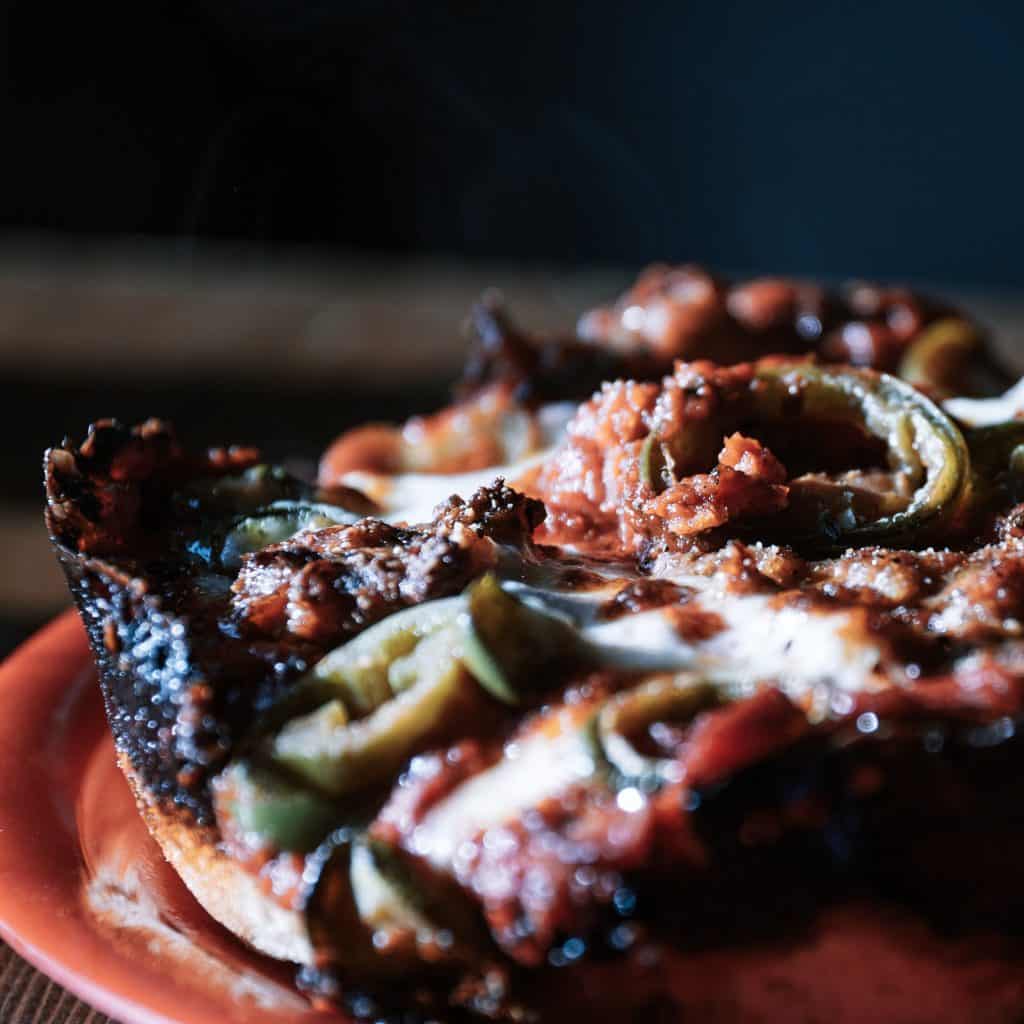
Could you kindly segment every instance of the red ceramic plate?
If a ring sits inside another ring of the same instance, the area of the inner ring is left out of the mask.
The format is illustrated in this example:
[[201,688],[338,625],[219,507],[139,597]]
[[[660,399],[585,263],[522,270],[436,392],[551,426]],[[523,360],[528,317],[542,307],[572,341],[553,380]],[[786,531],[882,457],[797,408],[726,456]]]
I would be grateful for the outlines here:
[[338,1019],[314,1012],[290,985],[291,969],[250,952],[204,913],[163,858],[139,817],[126,782],[117,768],[85,635],[77,615],[70,610],[20,648],[0,670],[0,934],[27,960],[93,1006],[127,1024],[223,1024],[227,1021],[294,1023]]
[[[139,818],[126,782],[116,767],[86,639],[76,614],[68,612],[19,649],[0,669],[0,934],[24,957],[87,1002],[127,1024],[224,1024],[228,1022],[310,1024],[347,1019],[313,1011],[291,986],[291,968],[253,954],[207,916],[166,863]],[[785,941],[686,953],[666,951],[646,965],[616,963],[572,973],[573,1007],[587,1006],[582,1017],[609,1021],[694,1019],[738,1022],[792,1020],[849,1024],[870,1020],[915,1024],[951,1021],[996,1024],[1024,1018],[1024,951],[1019,943],[997,936],[942,939],[911,915],[890,906],[842,907],[825,914],[814,931]],[[558,1006],[566,991],[566,976],[556,975],[536,993],[551,1010],[544,1020],[569,1019]]]

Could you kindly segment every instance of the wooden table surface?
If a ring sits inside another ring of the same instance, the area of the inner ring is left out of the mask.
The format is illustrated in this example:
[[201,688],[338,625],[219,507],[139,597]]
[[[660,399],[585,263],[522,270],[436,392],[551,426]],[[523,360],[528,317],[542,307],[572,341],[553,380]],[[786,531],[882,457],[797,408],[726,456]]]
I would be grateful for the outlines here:
[[[326,265],[300,260],[268,260],[265,254],[166,252],[144,246],[60,249],[0,244],[0,377],[13,397],[0,412],[0,430],[21,443],[0,445],[0,471],[10,486],[0,500],[0,542],[9,570],[0,576],[0,640],[20,637],[67,605],[67,597],[42,528],[38,466],[43,446],[85,426],[76,420],[104,415],[142,416],[178,409],[205,430],[209,422],[244,431],[235,438],[209,436],[209,441],[244,440],[270,444],[275,437],[311,455],[345,423],[345,413],[364,419],[366,394],[392,415],[401,415],[396,393],[455,373],[461,357],[460,323],[473,299],[492,283],[501,285],[514,312],[526,326],[566,327],[586,305],[613,295],[630,276],[620,272],[574,273],[431,265]],[[104,1024],[111,1019],[64,991],[0,942],[0,1023],[5,1024]],[[1021,366],[1024,349],[1024,299],[1018,296],[968,296],[964,300],[995,330],[1000,347]],[[334,387],[351,400],[335,402],[312,423],[304,396]],[[275,403],[284,395],[283,415],[270,425],[256,423],[269,381]],[[297,430],[286,425],[290,408],[304,421]],[[261,439],[258,425],[274,432]]]

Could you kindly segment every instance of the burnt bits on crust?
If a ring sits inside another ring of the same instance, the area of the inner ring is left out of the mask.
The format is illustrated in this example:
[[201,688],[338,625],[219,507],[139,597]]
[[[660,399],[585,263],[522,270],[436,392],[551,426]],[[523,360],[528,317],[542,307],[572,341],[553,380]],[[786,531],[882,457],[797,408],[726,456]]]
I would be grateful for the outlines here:
[[258,450],[245,447],[213,448],[200,455],[185,452],[170,424],[154,418],[131,428],[109,418],[90,425],[85,441],[76,448],[69,439],[44,454],[44,466],[47,497],[46,522],[51,535],[63,544],[84,554],[97,555],[140,550],[157,529],[165,525],[171,509],[169,498],[174,489],[187,481],[239,472],[259,462]]

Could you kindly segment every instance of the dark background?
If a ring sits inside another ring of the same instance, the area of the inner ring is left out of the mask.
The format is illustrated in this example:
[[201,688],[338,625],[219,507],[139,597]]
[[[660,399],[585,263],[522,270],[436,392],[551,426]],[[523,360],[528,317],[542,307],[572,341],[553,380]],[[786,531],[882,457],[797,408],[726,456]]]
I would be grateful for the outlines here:
[[694,258],[720,266],[820,274],[911,277],[946,282],[1012,285],[1020,282],[1022,131],[1024,5],[1017,3],[715,3],[444,3],[257,0],[115,4],[4,0],[0,67],[0,226],[20,230],[165,236],[180,243],[216,238],[457,257],[635,265],[654,258]]

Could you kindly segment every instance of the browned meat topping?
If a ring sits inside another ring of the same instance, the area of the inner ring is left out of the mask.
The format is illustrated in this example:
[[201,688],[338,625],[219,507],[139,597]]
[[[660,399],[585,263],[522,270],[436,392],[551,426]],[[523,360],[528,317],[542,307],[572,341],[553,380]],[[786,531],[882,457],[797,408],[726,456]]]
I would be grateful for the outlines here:
[[847,603],[853,602],[888,608],[918,603],[940,587],[946,574],[961,564],[963,556],[948,551],[940,552],[933,551],[915,552],[876,548],[848,552],[843,558],[816,563],[810,573],[809,583],[826,596]]
[[971,554],[957,569],[946,576],[942,589],[922,602],[922,627],[933,634],[976,643],[991,639],[1020,636],[1024,631],[1024,549],[1016,540],[1007,545],[987,547]]
[[493,549],[467,534],[460,543],[437,533],[392,527],[378,520],[365,520],[356,526],[331,528],[329,536],[309,535],[246,556],[233,588],[235,609],[254,630],[272,635],[288,634],[325,643],[338,642],[394,611],[423,599],[455,593],[493,563]]
[[478,489],[467,501],[455,495],[437,511],[436,520],[440,528],[453,532],[462,527],[470,529],[479,536],[486,537],[497,543],[523,548],[531,541],[534,532],[546,516],[544,506],[539,500],[528,497],[508,486],[500,478],[492,484]]
[[458,592],[497,561],[497,544],[525,547],[543,511],[539,502],[514,492],[500,481],[476,492],[468,502],[455,497],[439,510],[434,522],[421,527],[399,527],[368,517],[355,524],[308,532],[245,557],[233,588],[233,605],[240,618],[257,633],[298,638],[324,644],[337,643],[400,608]]

